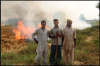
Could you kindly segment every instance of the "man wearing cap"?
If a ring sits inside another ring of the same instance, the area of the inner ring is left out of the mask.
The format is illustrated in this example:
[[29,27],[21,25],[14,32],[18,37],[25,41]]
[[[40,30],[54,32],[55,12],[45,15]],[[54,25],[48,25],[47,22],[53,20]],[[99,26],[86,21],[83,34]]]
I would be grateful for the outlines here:
[[[32,35],[32,38],[36,41],[34,42],[38,43],[36,51],[37,53],[37,55],[35,59],[35,62],[39,64],[40,66],[41,62],[42,55],[43,57],[43,65],[46,65],[47,61],[48,51],[48,35],[49,37],[48,33],[49,35],[49,31],[46,27],[45,29],[46,23],[47,22],[43,20],[42,19],[41,24],[42,27],[36,30],[35,31]],[[35,35],[37,35],[38,42],[36,39],[35,39]]]
[[[72,29],[72,20],[68,19],[67,22],[67,24],[65,28],[64,29],[64,40],[63,47],[63,51],[64,55],[63,53],[64,57],[64,60],[65,64],[68,63],[68,58],[71,64],[72,62],[73,64],[74,58],[74,49],[76,45],[76,31],[73,27]],[[69,57],[68,55],[69,53]],[[66,62],[66,60],[67,60],[67,61]]]
[[[63,32],[62,28],[58,26],[59,22],[59,20],[58,19],[54,19],[53,21],[55,26],[50,30],[50,33],[49,38],[52,38],[51,48],[50,59],[50,64],[53,65],[55,61],[56,49],[57,42],[58,44],[58,48],[57,51],[58,49],[57,58],[59,60],[61,60],[61,46],[62,42],[60,34],[59,36],[60,33],[62,36]],[[57,35],[58,36],[58,43],[57,41]],[[57,33],[57,31],[58,31],[58,32]],[[58,33],[59,31],[59,34]]]

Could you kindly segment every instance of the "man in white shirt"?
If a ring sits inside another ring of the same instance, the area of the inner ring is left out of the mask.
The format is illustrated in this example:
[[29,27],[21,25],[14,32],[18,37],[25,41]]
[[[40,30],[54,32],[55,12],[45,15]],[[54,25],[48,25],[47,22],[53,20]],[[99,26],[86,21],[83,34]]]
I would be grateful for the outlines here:
[[[36,30],[35,31],[32,35],[32,38],[36,41],[34,42],[38,43],[37,50],[36,48],[37,55],[35,59],[36,63],[41,64],[41,59],[43,55],[43,65],[46,65],[47,61],[48,49],[48,37],[49,31],[46,27],[45,29],[46,23],[47,22],[43,20],[42,22],[41,20],[41,25],[42,27]],[[35,39],[35,35],[37,35],[38,42],[36,39]]]
[[[63,47],[63,51],[64,55],[63,53],[64,57],[65,64],[68,63],[68,58],[70,62],[73,63],[74,59],[74,49],[76,45],[76,31],[73,27],[72,29],[72,20],[68,19],[67,22],[67,24],[65,28],[64,29],[64,38]],[[68,56],[69,53],[69,58]],[[66,62],[66,60],[67,60],[67,61]]]

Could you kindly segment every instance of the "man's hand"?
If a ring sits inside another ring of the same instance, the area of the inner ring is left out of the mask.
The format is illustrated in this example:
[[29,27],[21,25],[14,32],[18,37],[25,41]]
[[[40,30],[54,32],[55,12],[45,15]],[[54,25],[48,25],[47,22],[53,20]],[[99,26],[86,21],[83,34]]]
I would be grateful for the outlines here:
[[59,32],[58,30],[56,34],[57,38],[58,36],[63,37],[65,36],[63,34],[59,34]]
[[59,35],[59,32],[57,30],[56,35],[56,39]]
[[76,38],[74,38],[74,49],[76,46]]
[[33,38],[36,43],[38,44],[38,41],[34,38]]
[[74,49],[76,46],[76,42],[74,45]]
[[60,35],[58,31],[57,30],[58,37]]

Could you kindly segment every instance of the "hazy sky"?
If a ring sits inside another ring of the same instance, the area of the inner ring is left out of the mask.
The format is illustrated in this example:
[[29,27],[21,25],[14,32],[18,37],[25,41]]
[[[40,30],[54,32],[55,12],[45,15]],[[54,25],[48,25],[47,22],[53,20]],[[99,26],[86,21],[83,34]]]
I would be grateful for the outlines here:
[[[36,19],[36,18],[38,19],[39,15],[45,15],[46,19],[53,19],[53,17],[54,13],[60,11],[65,13],[66,14],[66,18],[79,18],[80,13],[81,14],[84,14],[85,18],[88,19],[95,19],[93,18],[99,19],[99,9],[95,7],[96,5],[99,1],[1,1],[1,21],[4,20],[4,21],[10,18],[20,18],[20,17],[30,20]],[[36,16],[37,14],[38,16]]]

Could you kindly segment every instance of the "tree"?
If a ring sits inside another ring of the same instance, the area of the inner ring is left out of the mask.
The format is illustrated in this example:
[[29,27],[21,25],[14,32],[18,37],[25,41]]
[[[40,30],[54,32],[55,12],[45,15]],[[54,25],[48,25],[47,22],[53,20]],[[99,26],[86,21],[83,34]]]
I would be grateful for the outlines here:
[[100,9],[99,6],[100,8],[99,4],[100,6],[100,2],[98,2],[96,6],[96,8]]
[[84,14],[80,14],[79,20],[80,18],[81,21],[85,21],[86,20],[84,16]]
[[[100,11],[100,7],[99,9],[100,5],[99,7],[100,3],[99,1],[96,6],[96,9],[97,7]],[[100,14],[99,15],[100,17]]]

